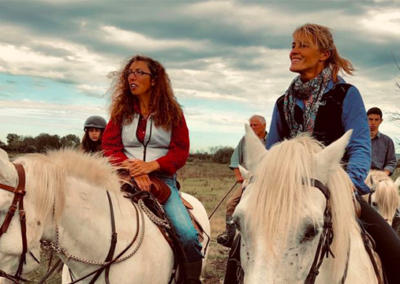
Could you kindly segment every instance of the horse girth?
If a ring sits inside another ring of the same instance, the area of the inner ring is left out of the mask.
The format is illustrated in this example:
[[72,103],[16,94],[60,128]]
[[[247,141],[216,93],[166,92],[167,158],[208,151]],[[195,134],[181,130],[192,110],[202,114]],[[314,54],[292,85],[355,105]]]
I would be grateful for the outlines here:
[[23,270],[23,266],[26,262],[27,245],[26,226],[26,214],[24,208],[23,200],[26,193],[25,186],[26,177],[24,167],[20,164],[13,164],[17,171],[18,175],[18,184],[16,188],[14,188],[8,185],[0,184],[0,189],[5,190],[14,194],[14,197],[5,218],[3,223],[0,229],[0,237],[7,232],[10,224],[15,213],[18,207],[19,212],[19,216],[21,228],[22,244],[22,251],[18,268],[16,273],[13,277],[9,275],[2,271],[2,276],[16,283],[17,283],[17,280],[21,280],[21,275]]

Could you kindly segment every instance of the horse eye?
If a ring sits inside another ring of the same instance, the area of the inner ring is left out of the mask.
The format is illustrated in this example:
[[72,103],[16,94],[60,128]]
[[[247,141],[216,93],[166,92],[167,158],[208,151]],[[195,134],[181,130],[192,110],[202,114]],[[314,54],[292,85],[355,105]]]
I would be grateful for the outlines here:
[[313,240],[318,233],[319,232],[318,227],[316,227],[313,225],[308,225],[305,230],[304,233],[303,237],[300,242],[301,243],[307,242]]
[[375,208],[376,207],[378,206],[377,202],[373,202],[372,204]]

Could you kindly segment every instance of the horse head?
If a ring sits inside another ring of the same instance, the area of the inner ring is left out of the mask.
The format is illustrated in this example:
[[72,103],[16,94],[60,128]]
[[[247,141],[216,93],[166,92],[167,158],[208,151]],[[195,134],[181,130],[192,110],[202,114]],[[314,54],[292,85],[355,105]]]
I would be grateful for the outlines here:
[[396,213],[396,209],[400,207],[400,197],[398,192],[398,188],[391,178],[384,172],[376,170],[371,170],[365,181],[365,182],[371,189],[371,193],[364,196],[364,197],[369,204],[376,209],[389,224],[392,225],[393,219]]
[[[352,131],[348,131],[342,138],[324,149],[320,144],[306,135],[302,135],[292,140],[286,140],[267,151],[250,128],[246,125],[245,155],[246,163],[252,176],[241,201],[235,211],[234,220],[241,235],[241,261],[244,272],[244,283],[258,284],[265,283],[304,283],[310,272],[320,238],[323,231],[327,205],[332,207],[332,220],[335,231],[335,240],[331,249],[342,252],[335,257],[340,261],[330,267],[337,275],[333,274],[332,283],[338,283],[345,268],[347,249],[349,245],[348,229],[337,226],[338,220],[347,220],[349,216],[354,215],[351,198],[351,182],[347,175],[339,165]],[[327,185],[331,193],[329,202],[322,191],[314,186],[315,181],[319,181],[322,185]],[[340,210],[336,207],[341,203]]]
[[[0,269],[9,275],[15,275],[18,270],[19,264],[19,260],[23,251],[22,228],[19,212],[17,208],[14,215],[10,220],[9,226],[5,226],[6,215],[9,210],[15,196],[12,190],[17,188],[19,181],[19,176],[15,167],[9,160],[7,153],[0,149],[0,184],[10,188],[11,192],[0,188],[0,226],[2,226],[2,232],[0,232]],[[32,192],[27,191],[23,198],[26,220],[26,234],[27,246],[26,261],[22,269],[23,274],[33,271],[39,265],[40,255],[40,233],[42,232],[40,223],[36,216],[36,209],[32,202],[33,196]]]

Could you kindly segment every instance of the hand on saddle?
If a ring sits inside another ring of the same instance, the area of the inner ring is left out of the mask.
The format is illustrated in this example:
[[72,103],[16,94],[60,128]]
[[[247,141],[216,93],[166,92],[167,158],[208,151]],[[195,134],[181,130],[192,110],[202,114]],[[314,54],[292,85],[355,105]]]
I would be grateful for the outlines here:
[[147,174],[135,177],[134,178],[134,179],[137,185],[141,190],[146,191],[150,191],[152,183],[152,182]]

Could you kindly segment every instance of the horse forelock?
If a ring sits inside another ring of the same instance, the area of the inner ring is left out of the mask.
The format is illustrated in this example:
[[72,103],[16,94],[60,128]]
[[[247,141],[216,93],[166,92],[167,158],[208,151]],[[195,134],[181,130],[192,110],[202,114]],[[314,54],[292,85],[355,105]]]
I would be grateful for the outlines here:
[[397,188],[392,180],[389,177],[387,180],[383,180],[377,185],[375,193],[375,201],[378,205],[379,211],[386,220],[392,221],[397,209],[400,205],[400,197]]
[[376,170],[371,170],[368,175],[365,181],[370,188],[374,188],[375,192],[373,196],[374,200],[377,204],[380,213],[383,217],[389,221],[392,221],[397,209],[400,205],[400,197],[396,185],[393,181],[384,171]]
[[[315,154],[323,149],[320,144],[306,135],[301,135],[294,139],[285,141],[273,147],[259,164],[256,173],[256,181],[251,189],[251,195],[249,199],[248,213],[246,213],[246,231],[255,240],[261,233],[264,239],[269,240],[278,239],[283,242],[287,242],[293,229],[297,230],[300,224],[303,210],[307,210],[311,206],[310,193],[318,189],[311,186],[309,178],[316,178],[315,174],[318,169],[315,168]],[[346,260],[350,239],[350,231],[352,227],[356,227],[354,218],[348,218],[355,215],[351,198],[351,192],[352,184],[349,178],[339,164],[331,175],[327,184],[331,194],[332,216],[335,238],[332,248],[336,257],[332,267],[333,271],[343,271]],[[317,216],[307,216],[310,221],[317,222]],[[269,241],[269,250],[273,253],[273,243]]]

